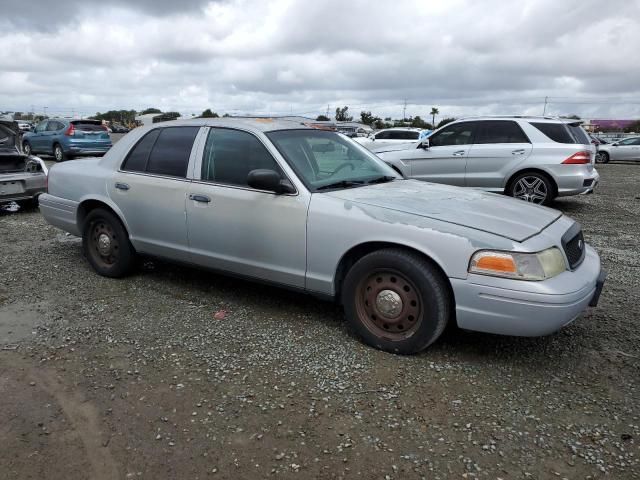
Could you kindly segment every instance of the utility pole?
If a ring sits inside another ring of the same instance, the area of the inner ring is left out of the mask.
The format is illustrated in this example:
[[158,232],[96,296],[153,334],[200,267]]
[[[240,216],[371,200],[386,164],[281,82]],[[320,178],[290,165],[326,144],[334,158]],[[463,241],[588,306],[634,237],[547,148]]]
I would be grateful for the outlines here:
[[403,116],[402,118],[403,124],[406,118],[406,113],[407,99],[404,100],[403,111]]
[[548,101],[548,97],[546,95],[545,98],[543,112],[543,116],[545,116],[546,112],[547,105]]
[[330,109],[330,105],[328,103],[327,107],[326,116],[327,118],[331,118],[329,116]]

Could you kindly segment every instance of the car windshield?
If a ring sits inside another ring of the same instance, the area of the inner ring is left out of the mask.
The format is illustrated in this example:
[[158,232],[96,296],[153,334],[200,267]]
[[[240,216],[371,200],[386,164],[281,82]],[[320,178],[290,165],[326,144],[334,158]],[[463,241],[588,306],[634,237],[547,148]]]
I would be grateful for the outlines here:
[[322,130],[306,129],[302,130],[284,130],[267,133],[267,135],[305,184],[312,191],[357,187],[368,184],[394,180],[400,178],[393,169],[355,142],[336,133]]

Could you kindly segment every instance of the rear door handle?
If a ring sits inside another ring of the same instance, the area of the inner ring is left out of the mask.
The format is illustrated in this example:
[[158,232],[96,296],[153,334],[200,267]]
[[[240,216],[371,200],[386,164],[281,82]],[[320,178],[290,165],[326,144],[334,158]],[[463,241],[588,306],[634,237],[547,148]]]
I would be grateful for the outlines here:
[[525,150],[523,149],[516,149],[511,152],[513,156],[514,155],[521,155],[525,153]]
[[116,184],[115,182],[115,188],[121,190],[125,191],[130,189],[128,188],[130,188],[128,184],[124,183],[117,182]]
[[205,203],[209,203],[211,200],[208,196],[204,195],[196,194],[190,194],[188,199],[198,202]]
[[464,150],[460,150],[452,153],[453,156],[461,156],[465,155],[466,151]]

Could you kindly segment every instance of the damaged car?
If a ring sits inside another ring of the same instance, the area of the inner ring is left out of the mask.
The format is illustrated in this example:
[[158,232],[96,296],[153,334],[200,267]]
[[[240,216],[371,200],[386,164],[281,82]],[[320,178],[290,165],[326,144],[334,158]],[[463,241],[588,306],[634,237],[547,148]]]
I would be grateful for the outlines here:
[[24,208],[37,207],[39,195],[46,192],[48,171],[46,165],[40,158],[27,155],[21,149],[21,138],[22,132],[17,123],[13,121],[0,120],[0,204],[15,202]]

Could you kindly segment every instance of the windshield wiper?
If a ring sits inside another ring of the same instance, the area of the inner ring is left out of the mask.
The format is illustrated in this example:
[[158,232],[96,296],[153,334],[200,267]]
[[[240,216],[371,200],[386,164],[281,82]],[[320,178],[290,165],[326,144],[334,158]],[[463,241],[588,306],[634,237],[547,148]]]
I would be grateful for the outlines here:
[[384,183],[396,180],[395,176],[384,175],[384,176],[377,177],[373,179],[368,181],[367,184],[371,184]]
[[338,188],[348,188],[363,185],[365,181],[357,180],[342,180],[340,181],[321,186],[316,188],[317,191],[325,190],[329,189]]

